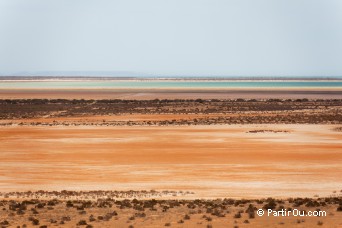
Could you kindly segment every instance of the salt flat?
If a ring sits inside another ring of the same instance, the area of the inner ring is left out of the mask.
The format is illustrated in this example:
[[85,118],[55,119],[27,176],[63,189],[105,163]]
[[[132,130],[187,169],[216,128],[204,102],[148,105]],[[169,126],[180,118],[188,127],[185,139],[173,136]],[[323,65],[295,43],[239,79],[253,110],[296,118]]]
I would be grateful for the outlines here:
[[[81,190],[104,189],[127,190],[131,189],[182,190],[190,190],[197,193],[188,197],[196,198],[201,197],[208,198],[225,197],[246,198],[303,196],[312,197],[313,195],[328,196],[335,190],[339,190],[341,186],[342,165],[342,132],[334,131],[335,125],[282,125],[261,124],[255,125],[177,126],[56,126],[45,127],[37,126],[9,126],[0,128],[0,172],[1,180],[0,191],[33,190],[60,190],[64,189]],[[247,133],[254,130],[278,130],[287,132],[269,132]]]

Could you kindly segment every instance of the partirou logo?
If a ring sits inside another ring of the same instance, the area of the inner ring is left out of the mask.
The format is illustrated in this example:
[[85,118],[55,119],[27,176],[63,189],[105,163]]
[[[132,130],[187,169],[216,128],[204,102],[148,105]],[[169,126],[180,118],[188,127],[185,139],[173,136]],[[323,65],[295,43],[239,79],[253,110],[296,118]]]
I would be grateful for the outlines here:
[[[298,217],[296,216],[303,217],[307,217],[305,216],[312,217],[319,217],[323,216],[324,218],[327,214],[326,211],[317,210],[315,211],[302,211],[297,209],[289,210],[286,209],[278,210],[267,209],[267,211],[266,215],[269,216],[280,217],[293,216]],[[263,216],[265,213],[266,212],[262,209],[258,209],[257,211],[257,215],[259,216]]]

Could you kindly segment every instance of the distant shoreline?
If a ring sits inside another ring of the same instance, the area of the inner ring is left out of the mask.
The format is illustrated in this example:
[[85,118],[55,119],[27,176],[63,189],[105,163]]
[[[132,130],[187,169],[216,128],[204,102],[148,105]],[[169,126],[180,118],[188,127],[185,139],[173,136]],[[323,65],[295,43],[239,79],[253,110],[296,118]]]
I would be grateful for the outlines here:
[[83,76],[0,76],[0,81],[4,82],[5,81],[105,81],[165,81],[342,81],[342,77],[105,77]]
[[268,99],[272,98],[283,99],[297,99],[301,98],[316,99],[342,99],[342,88],[337,89],[327,88],[309,88],[305,89],[301,88],[267,88],[269,89],[261,88],[259,90],[253,89],[254,90],[248,89],[234,88],[219,90],[221,89],[204,89],[200,88],[188,89],[140,89],[122,89],[118,88],[114,89],[51,89],[44,88],[36,89],[23,89],[13,88],[1,89],[0,87],[0,99],[115,99],[138,100],[163,99],[235,99],[239,98],[248,99]]
[[0,99],[37,98],[51,98],[96,99],[180,99],[185,98],[189,99],[196,98],[225,99],[246,98],[250,99],[257,98],[261,99],[270,98],[291,99],[295,98],[326,99],[338,99],[342,98],[342,80],[332,79],[295,79],[252,79],[248,78],[204,79],[195,79],[191,78],[177,79],[145,78],[119,78],[77,77],[33,77],[25,78],[11,77],[11,79],[0,78]]

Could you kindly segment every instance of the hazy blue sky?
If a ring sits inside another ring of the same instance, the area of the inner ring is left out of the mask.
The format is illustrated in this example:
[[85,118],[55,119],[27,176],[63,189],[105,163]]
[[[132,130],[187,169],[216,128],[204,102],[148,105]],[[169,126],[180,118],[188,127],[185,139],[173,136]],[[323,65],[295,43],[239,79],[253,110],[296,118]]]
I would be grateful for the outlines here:
[[156,75],[216,75],[220,76],[253,75],[331,75],[342,75],[342,0],[337,0],[0,0],[0,73],[10,73],[24,71],[125,71]]

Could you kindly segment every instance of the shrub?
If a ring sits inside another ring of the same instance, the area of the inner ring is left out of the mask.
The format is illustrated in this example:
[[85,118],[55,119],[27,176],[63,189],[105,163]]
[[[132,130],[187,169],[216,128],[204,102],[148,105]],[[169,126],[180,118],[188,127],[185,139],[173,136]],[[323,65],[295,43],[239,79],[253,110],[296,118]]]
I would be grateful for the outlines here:
[[81,220],[76,224],[79,225],[87,225],[87,222],[85,220]]
[[6,220],[4,220],[4,221],[0,223],[0,225],[7,226],[9,225],[9,222]]
[[235,213],[234,218],[241,218],[241,213],[240,212],[236,214]]
[[89,220],[91,222],[95,221],[96,220],[93,215],[90,215]]
[[338,209],[337,207],[337,211],[341,212],[342,210],[342,205],[339,205]]
[[269,209],[274,210],[275,209],[277,205],[274,199],[268,199],[268,203],[263,206],[264,209],[268,210]]
[[34,218],[32,220],[32,224],[35,225],[39,225],[39,220]]

